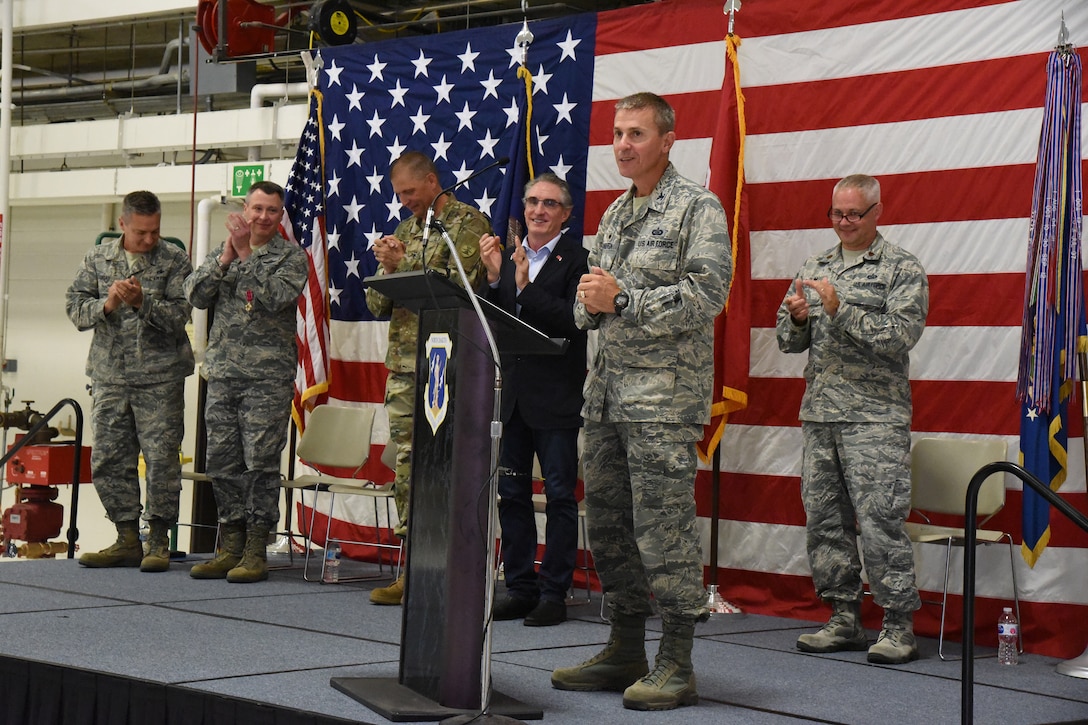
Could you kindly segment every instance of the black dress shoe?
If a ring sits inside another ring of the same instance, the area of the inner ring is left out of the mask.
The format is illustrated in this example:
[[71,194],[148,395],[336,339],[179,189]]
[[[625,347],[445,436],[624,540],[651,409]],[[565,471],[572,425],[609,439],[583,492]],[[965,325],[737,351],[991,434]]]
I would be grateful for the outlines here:
[[567,617],[566,605],[562,602],[556,602],[548,600],[541,600],[534,609],[525,616],[524,625],[537,627],[546,626],[554,626],[566,621]]
[[519,619],[524,617],[535,609],[538,603],[537,599],[522,598],[511,596],[505,596],[494,603],[492,617],[493,621],[501,621]]

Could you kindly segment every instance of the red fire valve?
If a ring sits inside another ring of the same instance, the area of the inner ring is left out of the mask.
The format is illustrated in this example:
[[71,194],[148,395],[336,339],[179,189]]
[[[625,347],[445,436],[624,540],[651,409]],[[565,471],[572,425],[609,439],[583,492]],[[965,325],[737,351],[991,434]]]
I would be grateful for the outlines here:
[[63,506],[52,502],[58,496],[58,489],[50,486],[22,486],[17,491],[17,503],[3,512],[2,522],[5,539],[32,542],[45,542],[59,534],[63,525]]
[[[52,443],[26,445],[7,462],[7,479],[9,483],[15,483],[39,485],[52,484],[71,484],[74,465],[75,445],[68,443]],[[79,482],[91,482],[90,460],[91,449],[87,446],[81,446]]]

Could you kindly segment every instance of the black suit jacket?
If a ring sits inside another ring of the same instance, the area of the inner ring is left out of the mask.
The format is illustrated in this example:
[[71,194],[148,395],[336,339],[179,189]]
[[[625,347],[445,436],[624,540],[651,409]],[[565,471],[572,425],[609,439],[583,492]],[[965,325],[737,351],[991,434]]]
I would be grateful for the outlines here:
[[[582,390],[586,376],[586,332],[575,325],[573,311],[578,283],[582,275],[588,273],[588,252],[579,241],[563,235],[533,281],[518,296],[515,284],[515,270],[510,248],[504,251],[498,288],[487,288],[487,299],[548,336],[570,339],[569,347],[563,355],[503,355],[502,420],[508,421],[516,405],[525,423],[533,428],[575,428],[581,426]],[[516,304],[521,304],[520,316],[516,310]]]

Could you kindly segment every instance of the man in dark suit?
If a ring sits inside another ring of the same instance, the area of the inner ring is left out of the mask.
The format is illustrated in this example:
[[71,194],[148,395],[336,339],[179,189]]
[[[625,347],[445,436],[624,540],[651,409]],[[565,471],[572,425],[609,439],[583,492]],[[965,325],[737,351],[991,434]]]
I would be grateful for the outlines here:
[[[582,388],[586,375],[586,333],[575,326],[573,310],[579,277],[588,272],[587,253],[580,240],[561,234],[572,212],[573,201],[567,183],[550,172],[537,177],[526,185],[524,196],[526,232],[524,241],[516,240],[504,253],[497,237],[486,235],[480,241],[481,257],[487,271],[489,300],[551,337],[568,338],[571,345],[563,356],[509,355],[503,358],[502,418],[504,425],[500,465],[507,473],[499,477],[499,513],[502,530],[502,547],[507,595],[494,603],[494,620],[523,619],[526,626],[551,626],[566,621],[565,596],[571,585],[577,547],[577,503],[575,498],[578,464],[578,434],[581,426]],[[547,500],[546,549],[538,572],[534,569],[537,533],[532,496],[533,455],[538,458]]]

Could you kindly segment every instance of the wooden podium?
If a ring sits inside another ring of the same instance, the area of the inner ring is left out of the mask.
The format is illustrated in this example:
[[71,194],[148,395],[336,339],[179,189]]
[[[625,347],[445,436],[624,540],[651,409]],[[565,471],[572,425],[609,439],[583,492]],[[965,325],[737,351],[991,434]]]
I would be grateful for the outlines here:
[[[428,271],[371,276],[364,282],[419,315],[416,392],[413,439],[407,575],[403,611],[399,678],[332,678],[331,685],[390,720],[400,722],[427,721],[477,712],[481,709],[482,677],[485,637],[486,567],[494,565],[489,559],[488,522],[494,506],[492,436],[501,434],[494,420],[496,371],[487,337],[467,293],[440,274]],[[481,298],[477,298],[501,353],[520,354],[562,354],[568,341],[550,338]],[[525,719],[541,719],[543,712],[493,691],[488,712]]]

